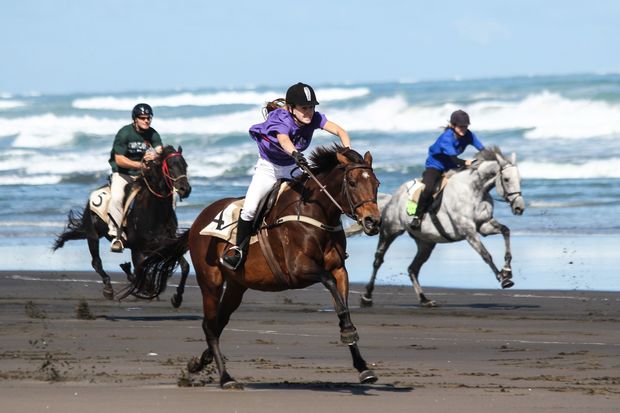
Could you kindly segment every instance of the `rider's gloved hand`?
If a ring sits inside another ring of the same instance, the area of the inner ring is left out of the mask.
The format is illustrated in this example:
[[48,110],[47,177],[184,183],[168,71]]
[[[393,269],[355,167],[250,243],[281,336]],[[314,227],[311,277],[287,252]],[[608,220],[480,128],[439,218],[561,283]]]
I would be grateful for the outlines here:
[[303,169],[304,168],[308,168],[308,163],[306,159],[302,153],[298,151],[294,151],[291,155],[295,160],[296,165]]

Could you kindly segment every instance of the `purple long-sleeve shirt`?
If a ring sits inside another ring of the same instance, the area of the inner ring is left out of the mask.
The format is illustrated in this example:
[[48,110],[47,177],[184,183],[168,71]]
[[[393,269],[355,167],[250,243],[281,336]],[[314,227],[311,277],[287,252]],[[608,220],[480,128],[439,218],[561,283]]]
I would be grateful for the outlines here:
[[284,134],[289,136],[297,151],[301,152],[309,147],[314,131],[325,126],[327,119],[322,113],[315,112],[309,125],[298,126],[295,122],[291,114],[286,109],[278,108],[269,113],[267,118],[264,122],[252,126],[249,130],[250,135],[258,144],[259,152],[261,157],[277,165],[284,166],[288,166],[295,163],[294,159],[284,151],[277,139],[277,134]]

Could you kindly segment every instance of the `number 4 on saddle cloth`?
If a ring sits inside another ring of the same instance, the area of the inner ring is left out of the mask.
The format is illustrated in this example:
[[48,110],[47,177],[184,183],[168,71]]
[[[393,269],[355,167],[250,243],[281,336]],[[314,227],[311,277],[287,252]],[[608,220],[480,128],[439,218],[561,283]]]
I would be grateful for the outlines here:
[[[213,221],[200,231],[200,235],[207,235],[216,237],[225,240],[230,243],[234,244],[236,237],[237,224],[240,212],[244,204],[244,198],[240,198],[230,203],[221,211],[216,216]],[[283,192],[289,188],[288,181],[279,179],[270,191],[259,204],[258,211],[253,226],[252,234],[255,233],[258,227],[257,223],[261,223],[264,217],[275,204],[277,200]],[[250,240],[250,244],[257,242],[257,237],[253,235]]]

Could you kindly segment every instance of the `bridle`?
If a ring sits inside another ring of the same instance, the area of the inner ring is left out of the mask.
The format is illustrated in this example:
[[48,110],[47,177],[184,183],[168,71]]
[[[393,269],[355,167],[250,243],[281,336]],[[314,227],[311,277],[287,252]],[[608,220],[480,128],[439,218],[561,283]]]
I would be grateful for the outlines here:
[[340,204],[328,191],[325,185],[323,185],[309,169],[303,166],[302,170],[319,185],[320,191],[325,193],[328,197],[340,211],[341,213],[358,222],[360,222],[355,212],[358,207],[367,203],[372,202],[376,203],[378,199],[375,197],[360,201],[354,204],[349,191],[349,185],[346,184],[349,177],[349,172],[356,169],[367,169],[372,170],[372,167],[365,164],[357,163],[344,165],[344,170],[341,188],[341,192],[347,201],[350,211],[346,212]]
[[370,166],[363,164],[356,163],[354,164],[347,164],[345,167],[345,171],[343,175],[342,188],[341,192],[343,193],[349,205],[350,213],[345,212],[339,205],[337,205],[343,213],[349,217],[359,223],[359,220],[355,212],[359,207],[367,203],[377,203],[377,199],[376,195],[372,198],[365,199],[354,204],[352,200],[347,182],[349,177],[349,172],[356,169],[364,169],[373,170]]
[[166,194],[161,194],[151,188],[148,182],[148,179],[143,179],[149,191],[154,195],[160,198],[167,198],[171,196],[176,190],[174,183],[178,180],[183,178],[187,178],[187,175],[181,175],[177,177],[173,177],[170,173],[169,168],[167,161],[172,158],[182,156],[177,150],[167,155],[162,161],[162,173],[166,186],[171,190]]
[[[518,197],[522,196],[522,192],[520,191],[511,192],[507,192],[506,188],[504,184],[503,175],[503,171],[510,168],[516,168],[516,166],[511,164],[502,167],[500,166],[499,176],[500,180],[501,190],[503,194],[503,199],[510,204],[511,208]],[[509,197],[514,196],[511,198]]]

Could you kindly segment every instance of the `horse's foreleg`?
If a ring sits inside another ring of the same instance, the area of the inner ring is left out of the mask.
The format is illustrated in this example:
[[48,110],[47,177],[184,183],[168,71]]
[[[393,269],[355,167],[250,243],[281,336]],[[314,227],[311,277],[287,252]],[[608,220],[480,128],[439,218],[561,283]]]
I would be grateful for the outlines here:
[[223,284],[218,285],[214,285],[203,288],[203,309],[205,316],[202,325],[206,338],[208,349],[203,354],[201,358],[201,362],[206,358],[210,357],[215,360],[220,378],[220,386],[225,389],[236,388],[242,388],[241,384],[237,383],[235,379],[230,376],[226,369],[224,358],[220,350],[219,343],[219,337],[223,329],[228,322],[231,314],[240,304],[244,289],[232,285],[228,285],[223,298]]
[[492,259],[491,255],[481,241],[477,234],[473,235],[468,235],[466,238],[469,243],[476,252],[481,256],[485,263],[487,263],[495,275],[497,280],[502,283],[502,288],[508,288],[513,285],[509,279],[504,286],[504,281],[502,280],[501,273],[495,265]]
[[104,270],[102,264],[99,251],[99,239],[88,238],[87,240],[89,249],[91,256],[91,264],[93,268],[100,276],[102,280],[103,284],[103,288],[102,292],[104,297],[107,299],[112,300],[114,295],[113,289],[110,277]]
[[511,262],[512,258],[510,242],[510,229],[506,226],[493,219],[481,225],[479,231],[483,236],[501,233],[504,239],[505,246],[504,265],[499,274],[502,288],[511,288],[515,283],[511,280],[512,276]]
[[436,307],[437,303],[433,300],[429,299],[424,293],[419,282],[418,278],[421,267],[429,258],[436,245],[435,243],[431,243],[416,239],[415,239],[417,246],[417,252],[412,262],[408,268],[408,273],[421,306],[426,307]]
[[190,266],[183,256],[181,256],[178,262],[181,269],[181,278],[176,290],[176,292],[171,298],[171,303],[174,308],[179,308],[182,302],[184,290],[187,278],[190,270]]
[[371,307],[373,303],[372,297],[372,293],[374,289],[375,282],[378,271],[384,261],[384,256],[392,243],[400,233],[390,234],[386,234],[381,230],[373,264],[373,271],[370,279],[366,287],[366,293],[361,296],[360,303],[361,307]]
[[325,273],[321,278],[321,282],[331,294],[333,298],[335,310],[338,317],[341,334],[341,341],[345,344],[353,344],[358,341],[359,337],[353,324],[350,317],[347,300],[349,289],[348,280],[348,276],[345,269],[342,267],[330,273]]
[[361,355],[357,343],[359,337],[350,317],[347,300],[348,294],[348,275],[345,268],[336,269],[332,274],[326,274],[321,278],[322,283],[330,292],[333,298],[336,312],[338,316],[341,332],[341,341],[349,346],[353,361],[353,365],[359,373],[359,377],[360,383],[367,384],[376,382],[378,378],[375,374],[368,366],[366,362]]

